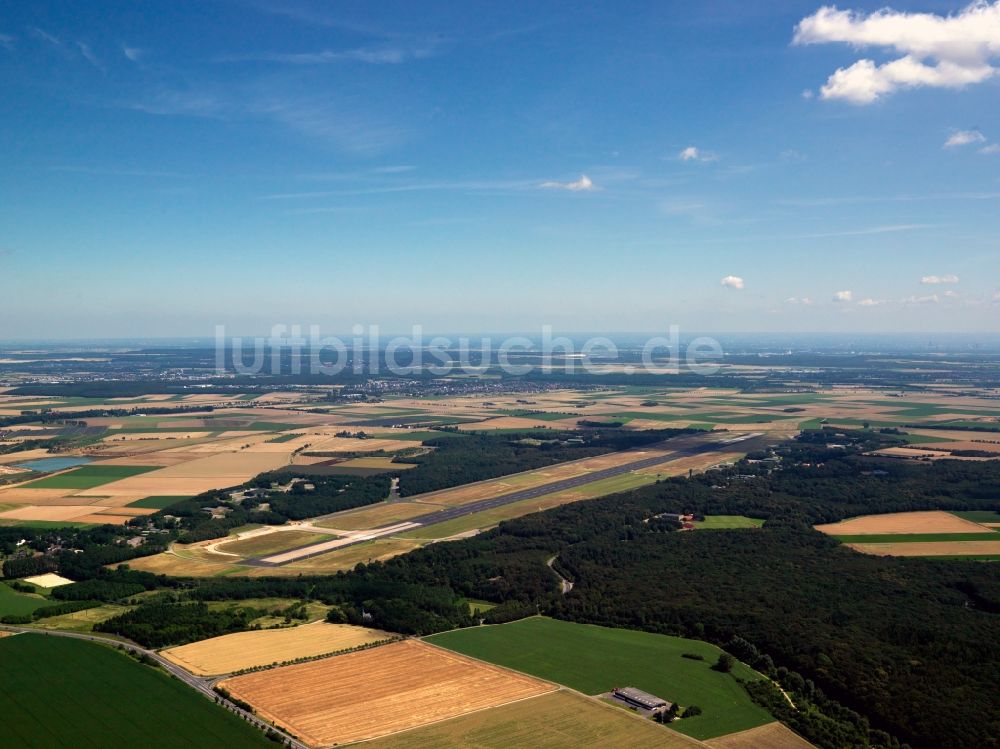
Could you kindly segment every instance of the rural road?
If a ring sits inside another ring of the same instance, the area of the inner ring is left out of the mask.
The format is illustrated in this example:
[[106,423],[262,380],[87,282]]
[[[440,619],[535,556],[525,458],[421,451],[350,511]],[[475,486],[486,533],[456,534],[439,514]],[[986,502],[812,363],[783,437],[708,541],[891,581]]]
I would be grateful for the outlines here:
[[[312,543],[263,557],[246,559],[239,564],[261,567],[279,567],[326,553],[334,549],[338,550],[370,541],[374,539],[439,523],[525,500],[539,497],[581,486],[641,469],[674,462],[685,458],[718,451],[760,435],[751,434],[713,442],[707,442],[677,449],[673,453],[639,460],[526,489],[511,492],[487,499],[434,511],[410,519],[403,523],[395,523],[362,532],[356,540],[345,539],[341,542]],[[666,446],[666,444],[649,445],[646,449]],[[407,501],[419,500],[420,496],[408,497]]]
[[264,721],[253,714],[237,706],[214,691],[211,686],[211,680],[204,680],[194,676],[155,652],[132,643],[83,633],[4,625],[0,625],[0,629],[17,633],[28,633],[49,636],[65,637],[90,641],[112,646],[122,645],[130,651],[148,656],[170,674],[213,701],[221,700],[224,707],[249,722],[262,731],[273,730],[282,737],[286,745],[299,749],[311,749],[307,745],[296,739],[279,728]]

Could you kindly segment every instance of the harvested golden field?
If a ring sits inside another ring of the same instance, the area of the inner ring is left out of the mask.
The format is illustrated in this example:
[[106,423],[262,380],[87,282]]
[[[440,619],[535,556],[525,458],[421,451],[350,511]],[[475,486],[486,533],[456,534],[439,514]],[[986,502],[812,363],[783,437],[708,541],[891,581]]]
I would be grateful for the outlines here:
[[251,705],[264,717],[285,727],[315,747],[370,739],[554,691],[555,685],[466,658],[411,639],[376,648],[235,677],[219,684],[233,695]]
[[101,525],[104,524],[123,525],[132,517],[117,515],[109,515],[94,513],[95,514],[85,515],[74,518],[72,522],[88,523]]
[[871,454],[884,457],[908,459],[911,460],[935,460],[944,458],[947,459],[952,459],[950,452],[945,449],[933,449],[928,446],[922,445],[918,447],[906,447],[902,446],[887,448],[875,451]]
[[[0,503],[9,504],[22,504],[26,505],[37,504],[51,505],[68,498],[75,490],[71,489],[46,489],[22,488],[16,485],[11,487],[0,489]],[[76,498],[63,504],[87,504],[97,500],[95,498]]]
[[[851,549],[867,554],[885,556],[917,556],[922,557],[945,556],[1000,556],[1000,540],[985,540],[983,541],[943,541],[892,543],[853,543],[847,544]],[[994,536],[999,534],[986,529],[989,534]]]
[[42,588],[53,588],[73,583],[74,581],[54,573],[46,573],[24,578],[23,581]]
[[[979,432],[972,432],[965,430],[927,429],[906,429],[908,433],[916,434],[933,438],[938,438],[942,440],[954,440],[960,442],[967,441],[971,441],[976,444],[991,445],[995,447],[1000,447],[1000,434]],[[952,447],[953,443],[948,441],[947,446]],[[989,449],[987,446],[979,449]]]
[[694,424],[701,423],[698,419],[689,415],[678,414],[675,420],[668,421],[656,419],[634,419],[627,424],[627,429],[643,430],[647,430],[669,428],[682,428]]
[[769,724],[730,735],[708,740],[705,743],[714,749],[814,749],[813,745],[796,734],[780,722],[775,722]]
[[315,437],[311,443],[308,453],[322,452],[337,453],[366,452],[374,452],[383,450],[387,452],[414,447],[420,443],[410,440],[384,439],[375,438],[369,439],[358,439],[342,437]]
[[552,423],[543,419],[537,419],[529,417],[521,417],[502,416],[494,418],[490,418],[483,421],[466,423],[457,425],[459,430],[464,431],[494,430],[497,429],[528,429],[549,427]]
[[[552,693],[459,717],[372,741],[363,746],[375,749],[507,749],[514,747],[529,747],[537,749],[683,749],[706,746],[700,742],[601,702],[566,691]],[[785,749],[776,744],[774,749]]]
[[377,457],[353,458],[338,464],[339,467],[352,468],[373,468],[389,470],[408,470],[416,467],[416,464],[398,463],[394,463],[392,457]]
[[166,434],[162,432],[134,433],[113,434],[102,439],[103,443],[143,441],[163,442],[170,446],[176,446],[170,444],[182,439],[187,440],[201,439],[209,436],[210,432],[206,431],[201,431],[193,430],[190,432],[179,432]]
[[20,463],[31,460],[48,457],[53,457],[51,453],[46,449],[38,448],[39,449],[25,450],[19,452],[0,455],[0,463]]
[[391,634],[378,630],[344,624],[329,624],[322,621],[286,628],[239,632],[164,650],[160,653],[174,663],[199,676],[216,676],[244,669],[332,653],[392,638]]
[[[0,513],[0,520],[40,521],[102,522],[93,520],[77,520],[82,517],[94,514],[96,509],[93,505],[38,506],[26,505],[15,509]],[[111,519],[103,522],[113,522]]]
[[944,511],[920,511],[856,517],[838,523],[815,526],[816,530],[832,535],[841,536],[879,534],[900,534],[993,533],[989,529],[970,521],[963,519]]
[[263,472],[287,465],[289,461],[289,450],[277,453],[244,451],[220,453],[199,458],[109,483],[81,493],[86,496],[116,496],[120,495],[147,496],[191,496],[213,489],[238,485]]

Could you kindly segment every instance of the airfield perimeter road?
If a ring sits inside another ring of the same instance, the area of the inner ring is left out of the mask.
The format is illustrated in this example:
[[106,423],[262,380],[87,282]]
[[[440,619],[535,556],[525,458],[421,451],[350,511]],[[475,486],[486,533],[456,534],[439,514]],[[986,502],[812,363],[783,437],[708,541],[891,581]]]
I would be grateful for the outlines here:
[[216,702],[266,733],[269,729],[280,735],[283,740],[282,745],[294,747],[294,749],[310,749],[310,747],[278,727],[263,720],[252,713],[241,708],[215,692],[211,685],[214,680],[207,680],[194,676],[165,658],[155,651],[147,649],[128,641],[74,632],[15,626],[0,625],[0,629],[15,633],[29,633],[39,635],[65,637],[90,641],[114,647],[122,646],[136,654],[146,655],[171,675],[209,699]]
[[[705,442],[690,446],[677,448],[670,454],[643,459],[530,488],[516,491],[487,499],[434,511],[413,518],[403,523],[391,524],[360,533],[357,539],[344,539],[342,543],[330,542],[311,543],[273,555],[245,560],[239,564],[262,567],[279,567],[333,551],[368,542],[374,539],[439,523],[517,502],[563,491],[634,471],[699,455],[719,451],[760,435],[756,433],[710,442]],[[671,447],[666,442],[646,447],[658,448]],[[287,561],[272,561],[276,556],[287,557]],[[419,497],[409,497],[408,501],[415,501]],[[315,552],[307,551],[316,546]],[[323,516],[329,518],[336,515]]]

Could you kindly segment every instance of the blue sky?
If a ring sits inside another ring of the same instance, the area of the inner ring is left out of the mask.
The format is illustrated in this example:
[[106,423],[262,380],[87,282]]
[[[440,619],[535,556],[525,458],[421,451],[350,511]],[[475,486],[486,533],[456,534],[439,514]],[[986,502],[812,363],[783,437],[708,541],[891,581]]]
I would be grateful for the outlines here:
[[235,334],[265,333],[274,323],[318,324],[331,333],[374,322],[386,330],[493,331],[661,331],[673,323],[701,331],[997,331],[1000,314],[1000,49],[1000,5],[901,1],[876,17],[880,2],[825,8],[818,2],[592,2],[506,3],[318,2],[267,0],[91,2],[0,2],[0,277],[4,278],[0,338],[211,335],[217,323]]

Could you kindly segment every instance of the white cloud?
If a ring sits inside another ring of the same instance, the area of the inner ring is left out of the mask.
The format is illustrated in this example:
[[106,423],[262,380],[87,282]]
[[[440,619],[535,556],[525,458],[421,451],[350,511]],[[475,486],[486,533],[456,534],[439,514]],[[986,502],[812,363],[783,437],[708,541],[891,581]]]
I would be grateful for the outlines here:
[[956,299],[960,296],[956,291],[950,289],[943,292],[943,296],[947,298]]
[[832,6],[824,6],[796,26],[792,44],[844,43],[858,49],[872,47],[892,50],[901,57],[879,65],[870,59],[862,59],[833,73],[819,91],[823,99],[843,99],[856,104],[867,104],[900,89],[921,87],[960,88],[985,81],[997,72],[991,61],[1000,55],[1000,1],[976,0],[957,14],[945,16],[928,13],[899,12],[888,8],[869,13],[840,10]]
[[703,151],[694,146],[690,146],[683,149],[679,152],[678,157],[681,161],[691,161],[710,162],[718,160],[718,155],[712,152]]
[[913,296],[907,297],[902,300],[904,304],[918,304],[937,303],[941,300],[937,294],[930,294],[932,295],[920,296]]
[[744,289],[745,285],[744,279],[740,277],[732,275],[728,275],[721,279],[721,285],[729,288],[741,290]]
[[834,294],[833,299],[834,302],[848,302],[852,301],[853,297],[853,292],[849,290],[841,290],[843,291],[838,291]]
[[983,133],[977,130],[959,130],[952,133],[948,138],[944,144],[944,148],[952,148],[961,146],[986,142],[986,138]]
[[145,53],[144,50],[135,47],[131,47],[127,45],[122,45],[122,52],[126,58],[133,62],[139,62]]
[[988,155],[1000,153],[1000,144],[994,143],[983,147],[984,148],[979,149],[979,153]]
[[858,305],[864,307],[870,307],[879,306],[885,303],[884,300],[876,300],[872,298],[867,298],[858,302]]
[[808,297],[790,297],[785,300],[786,304],[799,305],[812,305],[812,300]]
[[1000,290],[994,292],[991,298],[993,302],[1000,302]]
[[598,189],[590,178],[584,174],[578,180],[570,182],[564,182],[548,181],[540,184],[540,188],[551,189],[559,189],[577,192],[586,191],[592,191]]
[[926,285],[955,284],[959,282],[959,276],[952,274],[942,275],[944,276],[931,275],[925,276],[921,278],[921,284]]

